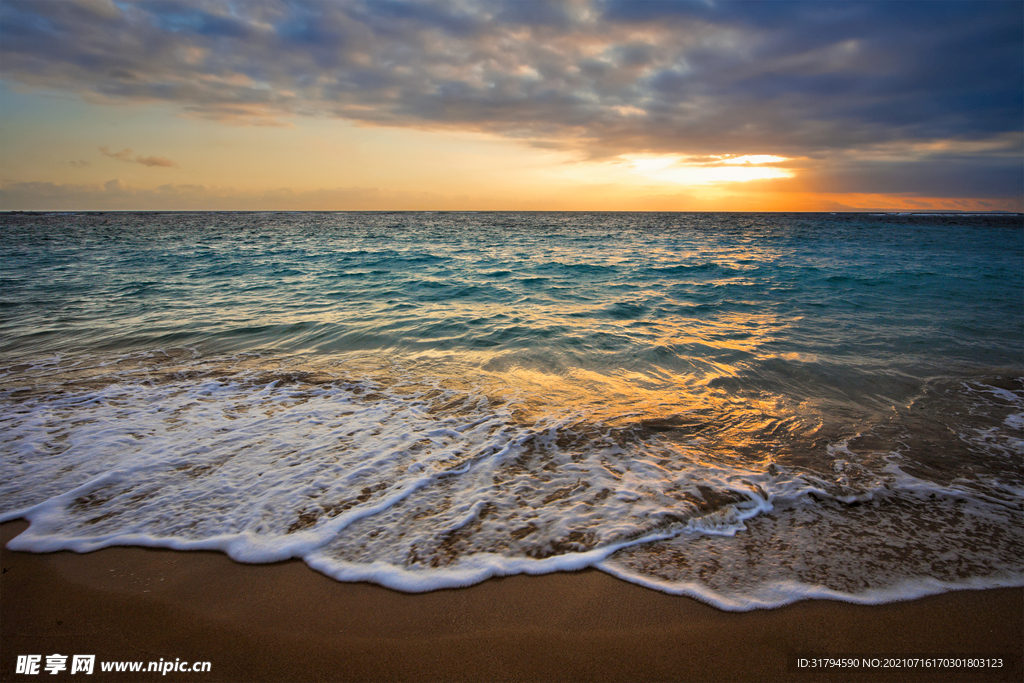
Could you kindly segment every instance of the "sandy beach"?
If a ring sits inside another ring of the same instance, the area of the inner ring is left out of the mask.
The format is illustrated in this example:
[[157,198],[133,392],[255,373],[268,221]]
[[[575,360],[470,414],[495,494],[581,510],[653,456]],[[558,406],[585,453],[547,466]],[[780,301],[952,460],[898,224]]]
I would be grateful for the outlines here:
[[0,0],[0,681],[371,682],[1024,682],[1024,1],[806,2],[528,0]]
[[[898,604],[860,606],[831,601],[805,601],[774,610],[730,614],[688,598],[667,595],[623,582],[598,571],[494,579],[469,588],[408,595],[369,584],[343,584],[324,577],[297,561],[268,565],[241,565],[218,553],[112,548],[88,554],[33,554],[2,551],[2,654],[0,672],[3,680],[89,680],[83,673],[16,675],[17,655],[67,655],[96,654],[95,680],[295,681],[735,681],[770,680],[1020,681],[1024,643],[1024,589],[955,592]],[[795,656],[854,655],[861,657],[924,655],[986,655],[1010,658],[1002,669],[800,669]],[[210,662],[210,672],[127,673],[99,671],[101,661]],[[26,527],[22,521],[2,524],[3,545]]]

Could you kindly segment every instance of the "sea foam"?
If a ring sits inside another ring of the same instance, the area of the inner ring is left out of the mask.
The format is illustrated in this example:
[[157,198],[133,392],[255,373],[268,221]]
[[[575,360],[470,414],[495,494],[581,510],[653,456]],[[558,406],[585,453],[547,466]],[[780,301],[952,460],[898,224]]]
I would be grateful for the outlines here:
[[[113,545],[218,550],[241,562],[264,563],[299,557],[316,570],[340,580],[367,580],[408,592],[469,585],[493,576],[596,568],[649,587],[691,595],[728,610],[775,606],[810,596],[866,602],[907,598],[956,587],[1019,585],[1015,551],[1024,546],[1021,506],[980,498],[956,482],[944,487],[903,473],[894,454],[880,470],[849,479],[857,455],[844,443],[832,447],[838,479],[773,465],[762,469],[711,461],[700,440],[665,441],[640,428],[618,429],[566,419],[519,423],[514,407],[478,393],[461,393],[407,383],[385,388],[364,379],[327,381],[286,373],[213,370],[145,382],[123,381],[19,398],[4,412],[4,520],[26,518],[32,525],[8,545],[12,550],[86,552]],[[967,559],[980,544],[987,548],[982,559]]]

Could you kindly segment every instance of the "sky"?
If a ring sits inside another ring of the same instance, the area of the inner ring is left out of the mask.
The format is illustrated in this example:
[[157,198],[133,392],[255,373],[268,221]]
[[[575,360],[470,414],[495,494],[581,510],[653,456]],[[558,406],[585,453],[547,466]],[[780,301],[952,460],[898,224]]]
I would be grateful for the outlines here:
[[155,2],[3,0],[0,4],[0,210],[564,210],[665,211],[1024,210],[1024,4],[1018,0],[957,2],[753,2],[605,0],[266,2]]

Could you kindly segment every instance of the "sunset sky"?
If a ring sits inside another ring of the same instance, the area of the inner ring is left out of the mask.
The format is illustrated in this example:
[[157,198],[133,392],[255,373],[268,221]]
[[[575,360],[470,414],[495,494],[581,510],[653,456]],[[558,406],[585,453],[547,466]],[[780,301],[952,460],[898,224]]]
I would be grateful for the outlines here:
[[0,4],[0,210],[794,210],[1024,210],[1024,2],[1004,2],[504,2],[151,2],[3,0]]

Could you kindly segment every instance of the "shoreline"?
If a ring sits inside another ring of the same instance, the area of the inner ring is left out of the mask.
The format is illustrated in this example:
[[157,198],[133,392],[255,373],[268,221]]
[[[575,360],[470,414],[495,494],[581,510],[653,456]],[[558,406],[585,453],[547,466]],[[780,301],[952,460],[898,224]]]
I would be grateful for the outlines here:
[[[669,595],[623,581],[597,570],[492,579],[470,587],[409,594],[366,583],[341,583],[316,572],[298,560],[266,565],[242,565],[217,552],[115,547],[84,554],[68,552],[37,554],[8,551],[5,544],[28,526],[24,521],[0,524],[3,574],[0,582],[0,680],[355,681],[747,681],[1020,681],[1024,648],[1024,588],[951,592],[906,602],[864,605],[825,600],[806,600],[771,610],[729,613],[687,597]],[[798,669],[796,655],[876,657],[926,655],[1009,655],[1003,669]],[[15,673],[17,655],[52,655],[96,654],[96,676]],[[100,673],[99,661],[159,661],[210,661],[210,673]]]

